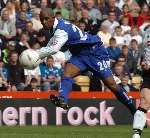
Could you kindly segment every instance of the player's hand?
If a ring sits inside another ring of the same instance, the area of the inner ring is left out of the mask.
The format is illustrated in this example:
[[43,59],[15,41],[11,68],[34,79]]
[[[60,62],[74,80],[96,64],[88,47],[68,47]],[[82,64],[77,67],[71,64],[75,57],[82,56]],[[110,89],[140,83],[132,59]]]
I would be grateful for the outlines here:
[[142,69],[147,70],[149,70],[150,68],[150,66],[144,62],[141,63]]

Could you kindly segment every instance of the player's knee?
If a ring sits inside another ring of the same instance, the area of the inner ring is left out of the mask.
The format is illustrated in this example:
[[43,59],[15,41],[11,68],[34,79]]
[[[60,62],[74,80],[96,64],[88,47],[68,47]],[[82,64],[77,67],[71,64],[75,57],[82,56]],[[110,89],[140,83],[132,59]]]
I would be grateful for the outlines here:
[[80,70],[80,69],[75,66],[71,64],[67,64],[66,68],[65,66],[64,75],[66,77],[71,77],[72,78],[79,74]]
[[109,87],[109,89],[113,92],[117,92],[118,90],[117,86],[115,84],[111,84]]
[[103,80],[105,85],[113,92],[117,92],[117,88],[118,90],[117,86],[118,87],[115,81],[114,80],[113,76],[109,76],[111,77],[106,78]]
[[65,77],[72,78],[76,76],[77,74],[71,71],[66,71],[65,73],[64,71],[63,77]]

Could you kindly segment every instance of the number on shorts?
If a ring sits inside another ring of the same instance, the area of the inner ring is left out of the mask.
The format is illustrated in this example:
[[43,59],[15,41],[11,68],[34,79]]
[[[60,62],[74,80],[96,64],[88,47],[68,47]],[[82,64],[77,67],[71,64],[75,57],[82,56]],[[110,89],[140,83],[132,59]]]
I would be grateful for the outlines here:
[[107,62],[103,60],[102,61],[97,63],[98,67],[99,65],[100,71],[101,71],[107,68],[108,68]]

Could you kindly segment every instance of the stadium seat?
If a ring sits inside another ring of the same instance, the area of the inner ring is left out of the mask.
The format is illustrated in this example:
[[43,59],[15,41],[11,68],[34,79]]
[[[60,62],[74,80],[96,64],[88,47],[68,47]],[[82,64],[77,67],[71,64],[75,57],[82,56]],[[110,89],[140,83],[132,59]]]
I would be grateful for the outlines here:
[[77,85],[79,85],[81,87],[81,91],[84,92],[89,92],[89,90],[90,80],[88,76],[78,75],[80,76],[75,77],[74,80],[76,81]]

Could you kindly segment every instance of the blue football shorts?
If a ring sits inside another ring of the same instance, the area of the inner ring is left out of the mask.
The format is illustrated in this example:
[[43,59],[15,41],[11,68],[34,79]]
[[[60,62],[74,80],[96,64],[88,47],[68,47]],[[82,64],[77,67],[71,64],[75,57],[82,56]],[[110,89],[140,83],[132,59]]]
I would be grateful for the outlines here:
[[93,72],[94,75],[99,76],[99,77],[104,79],[105,78],[112,76],[113,76],[113,74],[110,68],[110,59],[105,57],[98,57],[94,55],[78,55],[76,56],[72,56],[70,60],[68,62],[76,66],[81,70],[79,71],[91,70],[89,71]]

